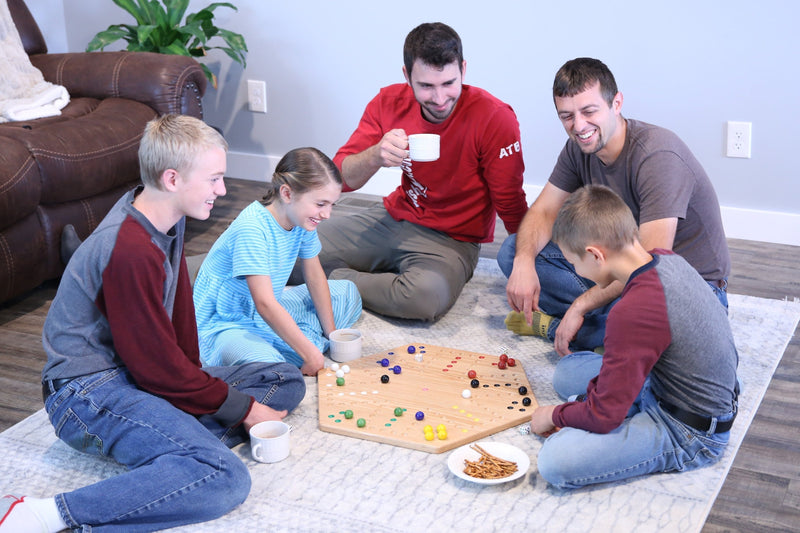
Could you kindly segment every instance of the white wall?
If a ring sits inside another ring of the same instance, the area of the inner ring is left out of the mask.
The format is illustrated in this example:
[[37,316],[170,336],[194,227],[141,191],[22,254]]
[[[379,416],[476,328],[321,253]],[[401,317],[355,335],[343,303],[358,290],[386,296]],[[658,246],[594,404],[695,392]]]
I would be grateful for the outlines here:
[[48,52],[53,53],[62,53],[68,51],[67,36],[65,22],[64,6],[62,0],[26,0],[26,4],[28,8],[37,22],[42,32],[48,47]]
[[[800,3],[793,0],[677,0],[659,3],[612,0],[601,2],[578,0],[569,3],[519,0],[496,2],[465,0],[412,1],[390,4],[362,1],[296,0],[292,2],[237,0],[238,12],[223,8],[216,9],[218,25],[244,34],[250,49],[246,71],[215,50],[204,60],[221,79],[218,89],[209,89],[204,99],[207,121],[223,129],[231,146],[230,175],[261,180],[270,175],[270,163],[291,148],[313,144],[332,156],[353,130],[367,101],[384,85],[402,81],[402,43],[408,31],[420,22],[440,20],[452,25],[462,36],[467,63],[466,82],[485,88],[513,106],[520,121],[526,166],[526,190],[538,190],[546,181],[566,137],[553,110],[551,87],[554,73],[563,62],[577,56],[599,57],[611,68],[624,95],[624,115],[671,128],[683,138],[707,170],[718,193],[729,236],[800,245],[800,174],[793,159],[799,113],[793,101],[800,79],[793,37],[800,14]],[[127,14],[107,0],[63,0],[66,32],[70,50],[81,50],[95,33],[113,23],[132,22]],[[753,122],[752,159],[724,158],[724,130],[728,119]],[[267,80],[268,114],[249,113],[246,103],[246,79]],[[192,0],[189,12],[202,8],[209,1]],[[56,5],[58,0],[37,0]]]

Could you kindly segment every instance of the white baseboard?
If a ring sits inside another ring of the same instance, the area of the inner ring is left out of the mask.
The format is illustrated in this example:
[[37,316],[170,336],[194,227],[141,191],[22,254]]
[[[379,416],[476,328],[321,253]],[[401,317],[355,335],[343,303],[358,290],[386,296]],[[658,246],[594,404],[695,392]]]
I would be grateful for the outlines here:
[[270,181],[277,165],[280,160],[280,156],[272,156],[238,152],[228,151],[226,176],[228,177],[255,181],[266,182]]
[[[726,237],[731,238],[800,246],[800,214],[787,213],[720,206]],[[265,182],[270,180],[280,157],[236,152],[229,152],[227,176],[231,177]],[[357,191],[360,193],[384,196],[392,192],[400,182],[400,170],[383,168],[365,186]],[[523,187],[529,205],[536,198],[542,189],[542,186],[526,184]]]
[[800,214],[787,213],[728,207],[722,206],[721,211],[726,237],[789,245],[800,246]]

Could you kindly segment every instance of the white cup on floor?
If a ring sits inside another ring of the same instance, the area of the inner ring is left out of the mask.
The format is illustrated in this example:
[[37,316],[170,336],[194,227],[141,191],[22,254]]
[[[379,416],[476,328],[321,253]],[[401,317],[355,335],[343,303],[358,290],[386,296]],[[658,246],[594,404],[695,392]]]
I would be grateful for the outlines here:
[[360,331],[356,329],[339,329],[332,332],[329,337],[330,343],[330,356],[332,360],[339,362],[346,362],[361,358],[363,336]]
[[280,421],[264,421],[252,426],[249,432],[251,443],[251,453],[253,458],[258,461],[264,463],[273,463],[281,461],[289,456],[290,450],[289,434],[291,429],[289,425]]

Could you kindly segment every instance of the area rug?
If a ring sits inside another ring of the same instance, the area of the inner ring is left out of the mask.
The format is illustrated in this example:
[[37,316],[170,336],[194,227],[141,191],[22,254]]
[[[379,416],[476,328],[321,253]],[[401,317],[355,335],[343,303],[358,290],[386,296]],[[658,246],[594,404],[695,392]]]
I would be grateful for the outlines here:
[[[524,477],[504,484],[485,486],[462,480],[447,470],[448,453],[434,454],[322,432],[318,428],[316,378],[307,378],[308,394],[299,407],[286,418],[293,425],[291,457],[270,466],[252,461],[246,444],[235,449],[251,471],[253,488],[245,504],[216,521],[179,528],[174,531],[294,531],[301,532],[512,531],[695,532],[701,529],[775,369],[800,318],[800,303],[730,295],[730,318],[740,356],[739,374],[743,385],[739,412],[727,451],[719,464],[693,472],[650,476],[573,491],[554,490],[536,472],[536,457],[543,440],[522,432],[524,425],[507,429],[483,440],[509,443],[528,453],[532,466]],[[364,332],[364,354],[370,354],[409,344],[428,344],[492,354],[505,350],[523,365],[538,401],[543,404],[558,402],[550,381],[557,357],[550,343],[532,337],[517,337],[504,329],[503,318],[507,311],[505,281],[494,261],[481,259],[475,275],[452,310],[436,324],[389,320],[365,312],[356,326]],[[4,492],[42,496],[68,491],[122,471],[115,463],[86,457],[57,440],[43,410],[0,434],[0,487]]]

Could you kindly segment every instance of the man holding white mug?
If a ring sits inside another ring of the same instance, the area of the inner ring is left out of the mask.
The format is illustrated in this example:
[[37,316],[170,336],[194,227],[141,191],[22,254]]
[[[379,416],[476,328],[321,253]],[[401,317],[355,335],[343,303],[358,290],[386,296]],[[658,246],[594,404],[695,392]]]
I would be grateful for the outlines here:
[[[359,189],[382,167],[402,167],[402,182],[379,206],[354,215],[333,217],[317,230],[323,247],[319,257],[331,279],[349,279],[357,285],[365,308],[387,316],[434,321],[450,310],[477,265],[481,243],[493,241],[495,221],[498,213],[509,233],[514,233],[528,208],[522,186],[524,169],[518,121],[512,108],[480,88],[462,84],[466,66],[459,35],[444,23],[424,23],[410,32],[405,41],[403,74],[407,83],[386,86],[368,105],[357,128],[333,160],[342,170],[345,192]],[[418,156],[409,153],[409,135],[431,133]],[[439,142],[438,151],[431,143]]]

